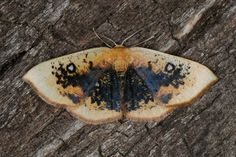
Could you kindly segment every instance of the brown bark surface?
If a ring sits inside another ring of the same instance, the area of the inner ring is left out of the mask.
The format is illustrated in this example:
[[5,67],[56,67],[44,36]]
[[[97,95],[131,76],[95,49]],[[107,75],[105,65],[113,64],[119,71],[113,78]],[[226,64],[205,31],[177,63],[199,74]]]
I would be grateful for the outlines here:
[[[232,157],[236,156],[236,0],[117,0],[110,1],[106,0],[97,1],[85,0],[1,0],[0,5],[0,136],[0,156],[35,156],[39,157],[46,156],[114,156],[118,157],[125,156],[169,156],[223,156]],[[48,59],[90,48],[104,46],[94,35],[91,28],[95,28],[98,32],[106,35],[119,43],[126,37],[141,28],[146,28],[141,33],[128,41],[126,45],[133,45],[155,34],[153,39],[139,46],[162,51],[191,59],[201,63],[211,68],[220,79],[205,95],[192,105],[175,111],[163,121],[159,123],[138,123],[125,120],[123,123],[114,123],[94,126],[85,124],[69,115],[65,110],[52,107],[39,98],[35,93],[21,78],[25,72],[35,65]]]

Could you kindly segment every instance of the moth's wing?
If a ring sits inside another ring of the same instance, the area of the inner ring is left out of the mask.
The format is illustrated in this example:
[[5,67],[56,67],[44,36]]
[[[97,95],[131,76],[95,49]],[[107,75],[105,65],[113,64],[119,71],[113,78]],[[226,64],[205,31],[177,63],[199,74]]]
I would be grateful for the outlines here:
[[158,122],[162,121],[164,119],[173,112],[175,108],[171,107],[167,107],[160,105],[156,105],[158,106],[149,109],[143,108],[127,112],[124,114],[126,118],[135,121],[141,121],[145,122],[147,121],[152,122],[150,121]]
[[174,108],[168,107],[162,105],[158,105],[156,104],[156,100],[154,99],[154,95],[143,78],[139,75],[138,70],[133,67],[129,67],[126,72],[125,79],[125,84],[124,89],[125,93],[124,97],[124,101],[126,108],[126,110],[124,114],[128,119],[140,121],[146,121],[146,120],[150,121],[152,120],[159,121],[166,117]]
[[90,109],[85,105],[79,105],[81,106],[70,107],[66,107],[67,111],[71,113],[74,117],[80,119],[85,122],[89,124],[100,124],[107,123],[111,122],[116,121],[122,118],[122,116],[121,111],[109,110],[108,109],[102,110],[96,110]]
[[141,100],[139,103],[139,108],[130,111],[126,113],[126,116],[131,119],[138,120],[146,120],[159,119],[164,116],[174,108],[189,104],[198,97],[214,83],[217,81],[217,77],[213,73],[213,72],[203,65],[193,61],[183,58],[167,54],[158,51],[137,47],[133,47],[135,48],[130,48],[133,60],[133,67],[139,77],[143,80],[145,85],[150,93],[152,94],[154,101],[149,101]]
[[[186,104],[191,102],[198,97],[207,89],[214,83],[218,80],[214,73],[205,66],[201,64],[191,60],[167,54],[153,50],[142,48],[137,47],[135,48],[131,48],[132,51],[134,51],[133,55],[143,55],[141,64],[146,65],[147,69],[151,69],[148,73],[146,69],[146,71],[141,68],[136,68],[140,76],[143,77],[153,92],[156,92],[156,96],[160,97],[162,102],[166,106],[178,106]],[[169,100],[166,99],[169,97]]]
[[[88,91],[90,93],[87,93],[88,97],[83,101],[85,105],[73,107],[68,107],[67,110],[73,114],[76,117],[80,118],[89,123],[97,124],[105,122],[110,122],[122,118],[121,109],[121,99],[120,92],[119,87],[120,89],[120,83],[118,77],[116,73],[112,68],[108,68],[107,70],[103,71],[103,73],[97,78],[94,86]],[[95,117],[93,118],[95,119],[91,119],[91,116]],[[89,117],[85,115],[90,115]]]
[[122,117],[121,111],[117,110],[112,110],[106,107],[103,101],[103,105],[99,104],[91,100],[92,98],[91,92],[95,85],[98,81],[104,74],[104,68],[98,66],[97,58],[102,58],[102,53],[109,53],[110,49],[103,47],[101,48],[95,48],[86,50],[68,55],[49,60],[45,62],[39,64],[34,67],[27,72],[23,77],[26,82],[30,84],[40,97],[48,103],[57,106],[63,107],[70,111],[75,117],[79,117],[86,122],[96,124],[116,120]]

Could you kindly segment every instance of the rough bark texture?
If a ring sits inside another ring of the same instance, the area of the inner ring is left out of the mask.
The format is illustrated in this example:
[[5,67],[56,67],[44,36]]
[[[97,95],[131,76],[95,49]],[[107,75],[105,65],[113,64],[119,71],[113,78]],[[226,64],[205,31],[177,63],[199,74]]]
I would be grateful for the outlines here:
[[[116,0],[112,1],[104,0],[99,1],[83,0],[1,0],[0,5],[0,136],[0,156],[86,156],[188,156],[223,156],[232,157],[236,156],[236,29],[236,0],[127,0]],[[140,34],[129,40],[126,45],[132,45],[155,34],[155,38],[139,46],[166,52],[195,60],[207,66],[214,71],[220,79],[204,96],[191,106],[176,110],[161,123],[138,123],[127,121],[95,126],[85,124],[69,115],[65,110],[52,107],[41,100],[21,78],[23,74],[33,66],[48,59],[89,48],[102,46],[106,46],[99,41],[91,31],[93,27],[100,33],[107,35],[118,42],[139,29],[146,28]]]

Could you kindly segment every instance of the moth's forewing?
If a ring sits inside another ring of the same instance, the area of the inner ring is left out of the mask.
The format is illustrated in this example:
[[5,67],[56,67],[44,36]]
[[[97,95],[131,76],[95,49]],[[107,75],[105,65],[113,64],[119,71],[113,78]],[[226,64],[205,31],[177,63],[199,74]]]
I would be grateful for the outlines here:
[[[204,91],[208,88],[214,83],[218,80],[214,73],[205,66],[197,62],[180,57],[171,55],[157,51],[144,48],[135,47],[137,48],[131,48],[132,54],[136,56],[140,56],[143,55],[142,59],[140,59],[141,64],[147,67],[151,66],[152,71],[157,75],[152,75],[151,76],[151,72],[145,74],[150,74],[149,76],[147,75],[143,78],[150,82],[149,84],[153,91],[156,90],[156,97],[159,98],[160,102],[167,106],[178,106],[183,105],[190,102],[200,95]],[[140,75],[144,74],[144,72],[137,70]]]
[[93,103],[91,106],[91,92],[90,92],[97,82],[98,78],[102,75],[104,70],[103,67],[98,68],[94,68],[99,61],[94,60],[98,58],[102,58],[102,54],[110,51],[110,48],[93,48],[95,49],[90,49],[60,57],[41,63],[37,65],[28,71],[23,77],[26,82],[30,84],[40,97],[50,104],[67,108],[74,116],[79,117],[87,122],[97,124],[107,120],[109,121],[119,119],[122,115],[120,111],[116,110],[110,110],[100,104]]
[[[144,83],[137,83],[132,86],[142,86],[143,91],[135,90],[140,93],[138,99],[139,101],[135,109],[134,105],[132,106],[132,102],[127,103],[134,109],[128,110],[126,115],[129,119],[138,120],[159,120],[166,116],[169,112],[175,108],[186,105],[189,105],[192,101],[200,96],[207,89],[214,83],[217,81],[217,77],[213,73],[213,72],[203,65],[193,61],[183,58],[167,54],[157,51],[144,48],[134,47],[135,48],[130,48],[133,59],[134,57],[133,67],[140,80],[144,80]],[[147,97],[152,93],[152,99]],[[141,96],[144,99],[140,99]],[[144,90],[147,88],[149,90]]]

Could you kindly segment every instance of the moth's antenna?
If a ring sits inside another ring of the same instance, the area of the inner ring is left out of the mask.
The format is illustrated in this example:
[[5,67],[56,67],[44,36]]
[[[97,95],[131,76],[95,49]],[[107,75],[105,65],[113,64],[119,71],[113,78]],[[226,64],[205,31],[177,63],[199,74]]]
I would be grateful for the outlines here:
[[137,46],[150,40],[154,38],[155,36],[156,35],[152,35],[152,36],[145,40],[134,45],[132,46]]
[[116,46],[118,45],[116,42],[104,35],[102,35],[102,36],[110,41]]
[[132,34],[123,40],[121,44],[122,45],[129,39],[141,31],[143,29],[141,29],[137,31]]
[[129,36],[122,41],[121,45],[122,45],[129,39],[138,33],[151,26],[155,23],[157,22],[154,22],[150,24],[145,27],[140,29]]
[[94,28],[93,29],[93,30],[97,38],[99,39],[110,48],[112,48],[109,44],[104,41],[96,32]]
[[[97,38],[98,38],[110,48],[112,48],[112,46],[111,46],[102,39],[97,33],[93,27],[93,30]],[[101,36],[109,40],[110,41],[116,46],[118,45],[116,42],[109,38],[104,35]]]

